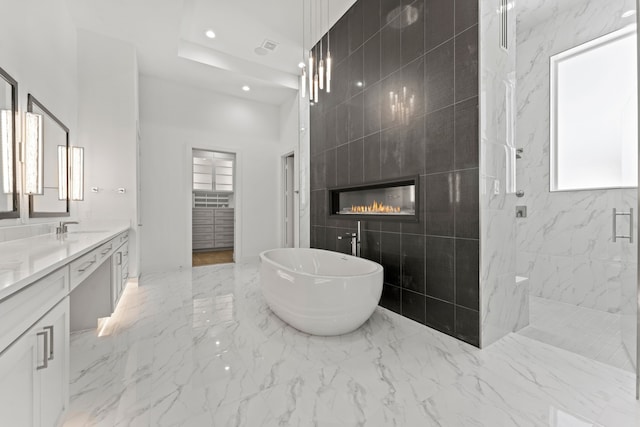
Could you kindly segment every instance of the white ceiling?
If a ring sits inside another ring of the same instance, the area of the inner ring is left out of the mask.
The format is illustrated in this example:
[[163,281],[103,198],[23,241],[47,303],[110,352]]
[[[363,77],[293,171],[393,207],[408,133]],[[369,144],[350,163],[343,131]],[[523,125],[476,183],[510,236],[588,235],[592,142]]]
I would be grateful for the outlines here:
[[[77,27],[131,43],[137,49],[140,73],[163,78],[185,84],[280,106],[296,92],[299,72],[297,65],[302,59],[303,19],[303,1],[307,18],[305,25],[305,46],[311,46],[356,0],[66,0]],[[255,50],[266,39],[279,43],[274,52],[264,55],[255,54]],[[313,1],[315,10],[314,25],[314,38],[309,31],[309,4]],[[216,33],[216,39],[208,39],[203,33],[210,28]],[[324,25],[320,26],[317,8],[322,4]],[[251,92],[242,92],[242,85],[250,85]],[[327,4],[331,18],[327,20]]]

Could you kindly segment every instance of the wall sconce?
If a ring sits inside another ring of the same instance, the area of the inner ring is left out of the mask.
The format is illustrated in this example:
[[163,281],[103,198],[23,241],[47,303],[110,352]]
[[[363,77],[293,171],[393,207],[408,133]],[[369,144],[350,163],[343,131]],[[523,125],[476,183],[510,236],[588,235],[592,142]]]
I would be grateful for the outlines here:
[[0,153],[1,157],[0,164],[2,164],[2,189],[4,194],[11,194],[14,192],[13,185],[13,152],[12,148],[13,140],[13,112],[10,110],[0,110]]
[[72,201],[84,201],[84,147],[70,146],[70,168],[69,172],[70,176],[70,193]]
[[30,195],[40,195],[44,194],[43,179],[43,115],[26,112],[25,115],[25,146],[24,150],[25,176],[24,193]]
[[68,178],[67,174],[68,168],[68,162],[67,147],[63,145],[58,145],[58,200],[66,200],[68,192]]
[[71,146],[67,151],[67,146],[58,146],[58,179],[59,187],[58,196],[59,200],[66,200],[70,195],[70,200],[75,201],[84,201],[84,147]]

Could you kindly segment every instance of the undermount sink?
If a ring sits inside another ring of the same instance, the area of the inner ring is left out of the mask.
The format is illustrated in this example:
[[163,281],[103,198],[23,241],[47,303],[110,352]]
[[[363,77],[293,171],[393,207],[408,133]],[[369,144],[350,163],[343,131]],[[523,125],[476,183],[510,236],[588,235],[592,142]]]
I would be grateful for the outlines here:
[[105,233],[108,231],[106,230],[79,230],[75,231],[67,231],[66,235],[67,234],[88,234]]

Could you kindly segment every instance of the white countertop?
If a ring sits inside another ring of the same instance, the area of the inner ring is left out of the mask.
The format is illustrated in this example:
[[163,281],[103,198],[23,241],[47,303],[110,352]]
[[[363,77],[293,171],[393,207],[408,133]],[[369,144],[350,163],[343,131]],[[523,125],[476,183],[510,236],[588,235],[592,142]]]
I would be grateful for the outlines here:
[[1,300],[79,257],[113,238],[117,235],[129,229],[127,224],[90,227],[75,229],[73,225],[69,225],[69,232],[60,236],[50,234],[0,243],[0,300]]

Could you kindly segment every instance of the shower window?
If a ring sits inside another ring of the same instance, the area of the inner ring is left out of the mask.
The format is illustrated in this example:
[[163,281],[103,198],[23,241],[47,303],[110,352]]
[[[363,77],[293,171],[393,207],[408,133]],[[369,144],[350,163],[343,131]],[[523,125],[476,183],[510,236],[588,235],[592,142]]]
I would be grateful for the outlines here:
[[550,187],[551,191],[633,187],[637,186],[637,118],[636,31],[634,26],[614,32],[551,57],[551,93],[550,104],[551,174]]

